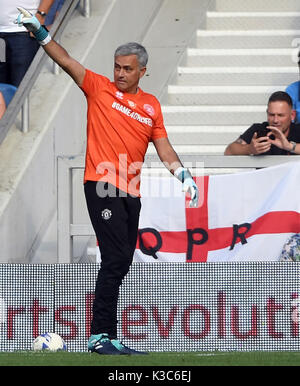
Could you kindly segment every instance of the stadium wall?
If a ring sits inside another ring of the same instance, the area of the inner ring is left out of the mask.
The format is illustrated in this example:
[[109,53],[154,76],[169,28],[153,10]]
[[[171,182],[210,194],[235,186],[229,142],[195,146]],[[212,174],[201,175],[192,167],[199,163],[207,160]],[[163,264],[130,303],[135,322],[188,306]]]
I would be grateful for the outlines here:
[[[55,263],[57,258],[56,254],[57,162],[57,155],[76,155],[85,151],[86,103],[83,94],[66,74],[54,75],[51,71],[53,63],[49,60],[46,67],[40,75],[30,94],[30,129],[28,134],[21,133],[16,123],[1,146],[0,165],[1,178],[0,187],[0,263],[28,263],[32,262]],[[142,88],[159,96],[173,73],[193,33],[205,20],[205,11],[215,2],[207,0],[200,3],[196,0],[187,0],[183,2],[179,0],[131,0],[125,1],[93,0],[91,10],[91,17],[86,19],[77,11],[67,26],[61,39],[62,44],[72,56],[82,62],[86,67],[111,77],[113,65],[113,52],[117,45],[134,40],[142,42],[148,48],[150,56],[149,71],[142,83]],[[42,256],[39,248],[48,252]],[[79,246],[78,255],[83,247]]]

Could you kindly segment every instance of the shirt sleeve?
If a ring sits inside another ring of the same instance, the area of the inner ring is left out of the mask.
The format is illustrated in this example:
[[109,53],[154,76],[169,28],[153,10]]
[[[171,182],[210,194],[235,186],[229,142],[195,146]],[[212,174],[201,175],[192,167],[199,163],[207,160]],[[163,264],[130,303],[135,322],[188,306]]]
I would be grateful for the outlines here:
[[157,106],[158,112],[157,117],[156,117],[152,131],[151,140],[152,141],[156,139],[162,138],[166,138],[168,136],[164,124],[163,116],[159,102],[157,102],[158,104],[158,108]]
[[98,93],[102,89],[105,84],[109,83],[109,79],[99,74],[97,74],[87,69],[86,68],[85,78],[84,76],[83,82],[80,88],[84,93],[86,97],[92,97]]

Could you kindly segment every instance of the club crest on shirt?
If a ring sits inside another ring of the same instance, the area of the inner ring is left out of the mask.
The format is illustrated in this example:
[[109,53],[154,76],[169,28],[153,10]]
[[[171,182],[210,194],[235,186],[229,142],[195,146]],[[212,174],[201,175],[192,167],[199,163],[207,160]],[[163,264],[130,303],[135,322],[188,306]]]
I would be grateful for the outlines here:
[[101,215],[104,220],[109,220],[111,218],[112,214],[111,210],[107,209],[103,209],[105,210],[102,210]]
[[150,116],[154,116],[155,112],[154,108],[152,108],[154,107],[148,104],[144,104],[143,109],[144,107],[144,109]]
[[116,94],[115,94],[117,98],[122,100],[124,95],[121,91],[116,91]]
[[131,108],[134,109],[136,108],[136,103],[132,101],[128,100],[128,103]]

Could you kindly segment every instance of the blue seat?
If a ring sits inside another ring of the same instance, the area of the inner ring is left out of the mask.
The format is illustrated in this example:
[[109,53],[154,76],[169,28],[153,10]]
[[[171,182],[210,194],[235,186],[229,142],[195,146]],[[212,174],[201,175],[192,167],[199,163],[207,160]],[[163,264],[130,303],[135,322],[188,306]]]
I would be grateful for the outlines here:
[[0,83],[0,91],[3,95],[6,104],[6,108],[12,99],[17,89],[18,88],[14,86],[9,84],[4,83]]

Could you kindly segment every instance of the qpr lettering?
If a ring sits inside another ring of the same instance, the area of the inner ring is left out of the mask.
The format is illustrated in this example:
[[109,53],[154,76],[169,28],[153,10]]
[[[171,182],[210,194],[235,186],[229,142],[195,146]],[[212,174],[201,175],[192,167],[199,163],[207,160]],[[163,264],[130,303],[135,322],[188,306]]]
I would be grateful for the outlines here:
[[[152,228],[143,228],[138,231],[138,234],[140,246],[141,251],[145,254],[151,256],[155,259],[158,259],[156,252],[157,252],[161,249],[162,245],[162,239],[160,234],[156,229]],[[154,236],[156,244],[152,246],[149,246],[149,243],[144,243],[143,234],[146,234],[144,233],[148,233]]]
[[251,224],[249,223],[244,223],[239,225],[237,224],[233,224],[233,237],[232,242],[230,248],[230,250],[233,250],[236,243],[237,242],[240,240],[242,244],[247,244],[246,235],[251,228]]
[[[161,234],[155,229],[150,227],[148,228],[139,229],[138,233],[139,247],[142,253],[146,255],[151,256],[155,259],[158,260],[157,252],[159,252],[163,245],[163,240]],[[194,249],[196,246],[203,245],[208,242],[209,238],[208,231],[202,228],[196,228],[192,229],[187,229],[187,240],[186,257],[187,261],[191,261],[193,258]],[[232,240],[230,245],[229,250],[233,250],[236,244],[239,242],[243,245],[247,243],[246,235],[250,231],[251,227],[251,223],[244,223],[242,224],[233,224],[232,229]]]
[[[201,245],[207,242],[208,238],[208,234],[207,231],[201,228],[196,228],[194,229],[187,229],[188,239],[187,258],[187,260],[191,260],[193,255],[193,249],[194,245]],[[200,234],[200,239],[199,237]]]

